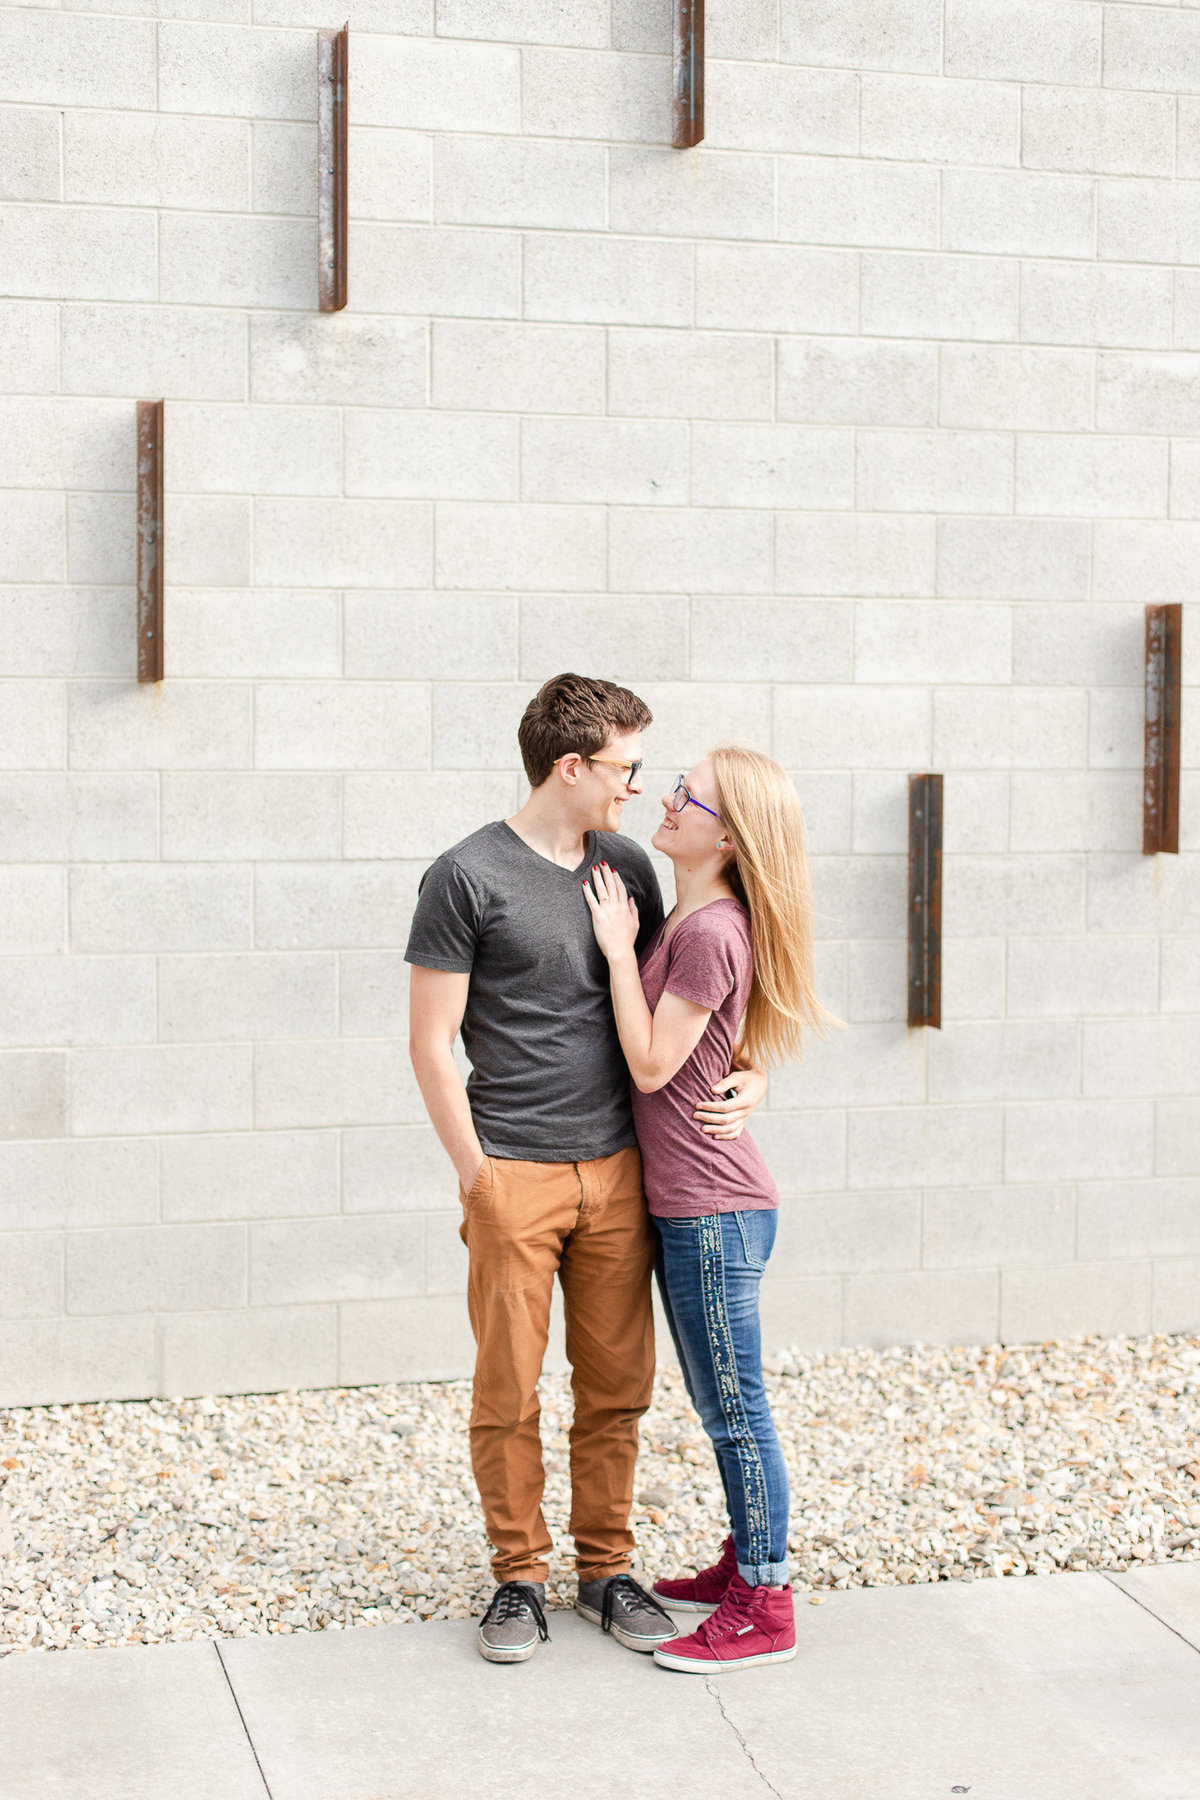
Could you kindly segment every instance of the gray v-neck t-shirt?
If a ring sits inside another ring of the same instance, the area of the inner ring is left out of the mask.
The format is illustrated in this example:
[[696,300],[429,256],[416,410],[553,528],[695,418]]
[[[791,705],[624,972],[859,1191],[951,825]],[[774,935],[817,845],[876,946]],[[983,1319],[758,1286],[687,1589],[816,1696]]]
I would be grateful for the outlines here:
[[485,826],[440,856],[423,877],[406,952],[408,963],[471,976],[461,1034],[472,1071],[467,1084],[472,1116],[485,1154],[506,1159],[561,1162],[597,1159],[635,1144],[628,1076],[611,1005],[607,962],[597,944],[581,884],[592,864],[606,859],[622,876],[639,909],[639,954],[664,920],[659,884],[645,851],[620,834],[590,833],[579,867],[564,869],[532,849],[502,820]]

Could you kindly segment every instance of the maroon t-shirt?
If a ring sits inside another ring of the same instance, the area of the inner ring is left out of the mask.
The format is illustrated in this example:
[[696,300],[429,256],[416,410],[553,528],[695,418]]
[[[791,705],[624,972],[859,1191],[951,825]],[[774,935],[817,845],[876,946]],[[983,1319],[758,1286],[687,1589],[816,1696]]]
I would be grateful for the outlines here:
[[737,900],[723,897],[687,916],[665,937],[660,929],[638,960],[643,988],[652,1013],[665,990],[710,1009],[712,1015],[696,1048],[671,1081],[652,1095],[632,1090],[634,1121],[642,1157],[644,1186],[650,1212],[661,1217],[693,1217],[740,1210],[769,1209],[778,1206],[778,1193],[757,1147],[746,1132],[735,1140],[718,1140],[704,1134],[693,1114],[696,1107],[715,1098],[709,1085],[729,1073],[734,1045],[751,989],[754,969],[749,915]]

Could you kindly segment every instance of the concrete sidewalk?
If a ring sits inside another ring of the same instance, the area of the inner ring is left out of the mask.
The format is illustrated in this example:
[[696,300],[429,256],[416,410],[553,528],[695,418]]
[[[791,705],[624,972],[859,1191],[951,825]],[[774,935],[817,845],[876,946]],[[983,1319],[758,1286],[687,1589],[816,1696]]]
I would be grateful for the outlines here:
[[800,1654],[791,1664],[709,1680],[669,1673],[623,1650],[572,1614],[551,1614],[552,1639],[529,1664],[496,1668],[477,1657],[471,1624],[433,1624],[132,1649],[16,1656],[0,1662],[0,1796],[7,1800],[492,1800],[505,1795],[582,1800],[926,1800],[959,1792],[986,1800],[1190,1800],[1200,1798],[1200,1563],[1161,1566],[1113,1577],[1085,1574],[831,1593],[820,1608],[798,1603]]

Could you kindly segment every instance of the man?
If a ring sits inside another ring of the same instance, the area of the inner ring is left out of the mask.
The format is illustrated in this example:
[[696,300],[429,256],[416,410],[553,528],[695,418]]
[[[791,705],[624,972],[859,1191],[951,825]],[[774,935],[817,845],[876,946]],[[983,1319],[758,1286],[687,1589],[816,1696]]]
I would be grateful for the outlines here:
[[[664,916],[656,877],[644,851],[619,835],[625,803],[641,790],[641,732],[652,719],[639,697],[611,683],[565,674],[547,682],[526,709],[517,735],[532,793],[513,818],[487,825],[441,856],[424,877],[406,954],[411,969],[411,1061],[433,1124],[458,1173],[469,1259],[468,1305],[478,1351],[470,1429],[471,1451],[499,1585],[479,1629],[479,1649],[489,1661],[525,1661],[547,1635],[543,1607],[550,1541],[541,1510],[544,1482],[536,1388],[546,1347],[553,1279],[562,1283],[575,1409],[570,1438],[572,1513],[579,1579],[577,1610],[631,1649],[649,1652],[676,1632],[667,1615],[629,1574],[634,1542],[629,1525],[639,1418],[649,1404],[654,1371],[650,1283],[653,1254],[623,1060],[609,997],[608,977],[581,888],[590,868],[604,860],[620,872],[640,911],[639,950],[658,929]],[[697,1130],[734,1136],[765,1091],[765,1076],[747,1069],[717,1087],[741,1090],[714,1105]],[[473,1072],[465,1088],[452,1053],[460,1028]]]

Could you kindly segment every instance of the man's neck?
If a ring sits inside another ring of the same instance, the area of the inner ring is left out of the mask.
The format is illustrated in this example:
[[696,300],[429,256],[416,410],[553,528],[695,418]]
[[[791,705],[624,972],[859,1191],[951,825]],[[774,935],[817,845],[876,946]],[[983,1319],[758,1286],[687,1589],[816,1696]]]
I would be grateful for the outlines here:
[[564,815],[561,808],[535,790],[524,805],[505,822],[535,852],[559,866],[570,869],[577,868],[585,853],[587,829],[580,826],[579,820]]

